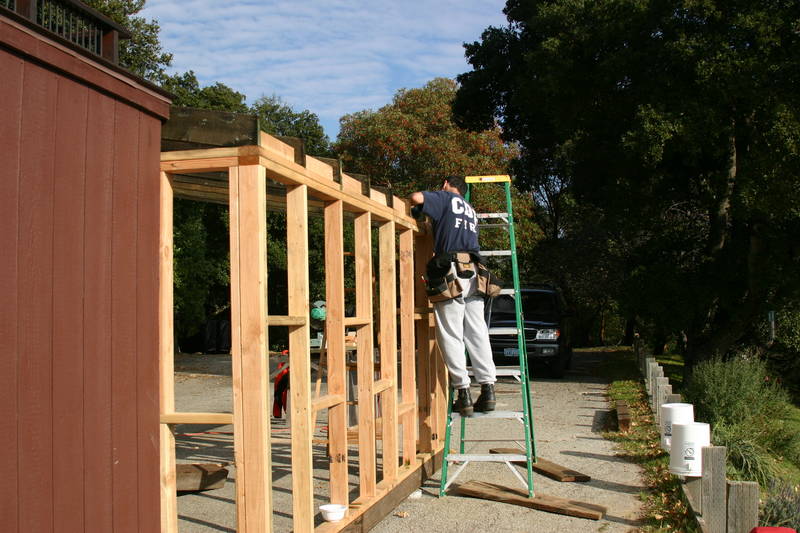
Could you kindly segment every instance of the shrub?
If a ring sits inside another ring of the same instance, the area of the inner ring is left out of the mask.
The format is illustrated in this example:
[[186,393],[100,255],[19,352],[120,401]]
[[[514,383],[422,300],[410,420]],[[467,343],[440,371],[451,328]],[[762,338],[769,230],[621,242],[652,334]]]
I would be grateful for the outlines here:
[[786,527],[800,530],[800,489],[796,486],[792,486],[785,483],[772,483],[769,488],[768,495],[763,503],[760,513],[759,523],[766,526],[779,527]]
[[723,361],[718,358],[698,364],[694,369],[685,392],[694,405],[695,416],[699,419],[714,425],[720,422],[735,424],[743,420],[768,414],[771,417],[786,416],[789,402],[788,394],[773,380],[769,378],[765,364],[758,360],[737,357],[729,361]]
[[745,358],[741,356],[729,361],[716,359],[697,364],[685,389],[686,398],[695,406],[695,419],[711,424],[714,444],[728,447],[729,463],[742,479],[759,481],[764,486],[775,474],[778,461],[785,458],[795,463],[800,463],[800,436],[789,424],[791,406],[788,394],[777,382],[768,375],[766,364],[755,358]]

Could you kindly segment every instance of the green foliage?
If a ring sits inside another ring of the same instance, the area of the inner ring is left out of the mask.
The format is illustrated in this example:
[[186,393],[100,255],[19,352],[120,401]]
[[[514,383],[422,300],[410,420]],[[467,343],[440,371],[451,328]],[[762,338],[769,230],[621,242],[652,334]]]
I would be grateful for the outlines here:
[[134,16],[144,8],[145,0],[85,0],[86,4],[96,9],[122,26],[131,33],[131,40],[121,40],[119,51],[120,64],[136,74],[154,82],[160,82],[165,75],[165,70],[172,62],[172,54],[163,51],[158,35],[161,28],[156,20],[148,20],[143,17]]
[[217,313],[228,307],[230,297],[228,226],[228,216],[226,206],[175,199],[174,206],[174,298],[176,318],[176,332],[180,338],[194,335],[209,316]]
[[729,463],[743,479],[759,481],[763,485],[778,473],[778,463],[784,459],[796,465],[800,464],[800,437],[791,420],[793,413],[788,394],[768,373],[764,362],[754,358],[737,357],[727,362],[717,358],[700,363],[693,370],[690,380],[684,389],[687,400],[695,405],[695,420],[707,422],[712,426],[712,439],[715,444],[727,446],[729,453]]
[[[667,0],[598,0],[594,2],[510,0],[506,4],[507,27],[486,29],[480,41],[465,46],[473,70],[458,77],[461,87],[453,104],[458,124],[478,130],[500,124],[505,142],[518,142],[522,153],[514,168],[519,184],[527,184],[547,211],[548,247],[535,254],[542,261],[558,265],[564,252],[554,241],[573,238],[577,256],[594,257],[598,247],[609,250],[599,256],[612,276],[608,291],[626,316],[637,316],[670,333],[685,332],[689,340],[689,362],[726,352],[751,332],[754,321],[782,294],[797,295],[800,284],[799,258],[791,235],[800,233],[800,188],[796,187],[800,160],[800,95],[796,90],[800,65],[800,40],[797,35],[800,5],[792,1],[760,2]],[[569,202],[588,208],[574,213],[583,223],[569,225]]]
[[760,512],[759,523],[765,526],[778,527],[788,527],[796,530],[800,530],[800,487],[778,482],[770,484],[768,488],[768,495],[764,500]]
[[179,106],[246,113],[248,108],[245,102],[246,96],[219,82],[212,85],[201,88],[198,79],[192,70],[181,74],[175,74],[163,77],[162,87],[174,95],[173,104]]
[[330,141],[319,121],[318,116],[307,109],[299,112],[296,111],[282,100],[278,95],[260,97],[253,105],[250,111],[259,117],[261,130],[273,135],[297,137],[304,140],[306,153],[326,157],[336,157],[331,147]]
[[[392,102],[377,111],[367,110],[344,116],[340,119],[341,129],[334,148],[340,153],[347,170],[368,175],[373,184],[389,187],[396,196],[403,197],[414,191],[439,189],[446,175],[467,175],[508,174],[511,160],[518,154],[517,146],[501,141],[499,128],[491,127],[479,132],[471,132],[458,127],[452,122],[451,105],[456,93],[456,84],[452,79],[436,78],[420,88],[398,90]],[[512,195],[518,251],[530,248],[541,236],[541,231],[534,221],[533,205],[530,197],[512,186]],[[491,185],[482,185],[473,189],[471,201],[479,212],[497,212],[505,209],[505,198],[502,187]],[[487,230],[481,233],[480,242],[482,249],[507,248],[509,238],[496,231]],[[510,279],[510,274],[502,270],[510,264],[506,261],[492,266],[499,275]]]
[[374,183],[393,187],[402,195],[415,191],[439,187],[444,176],[452,175],[506,174],[512,159],[518,152],[515,146],[502,142],[498,128],[490,126],[477,132],[469,132],[456,126],[451,119],[451,105],[456,93],[455,81],[445,78],[436,78],[421,88],[398,90],[392,102],[377,111],[367,110],[344,116],[340,120],[341,129],[336,143],[336,149],[351,170],[371,176]]

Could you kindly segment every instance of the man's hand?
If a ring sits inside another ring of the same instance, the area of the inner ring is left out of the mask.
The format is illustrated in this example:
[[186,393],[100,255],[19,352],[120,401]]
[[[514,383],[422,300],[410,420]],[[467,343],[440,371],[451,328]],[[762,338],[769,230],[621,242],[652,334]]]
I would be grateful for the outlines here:
[[415,193],[411,193],[408,197],[409,202],[413,206],[419,205],[424,203],[424,196],[422,192],[413,192]]
[[412,217],[418,220],[422,220],[424,217],[423,208],[422,204],[418,204],[420,205],[415,205],[411,208],[410,212]]

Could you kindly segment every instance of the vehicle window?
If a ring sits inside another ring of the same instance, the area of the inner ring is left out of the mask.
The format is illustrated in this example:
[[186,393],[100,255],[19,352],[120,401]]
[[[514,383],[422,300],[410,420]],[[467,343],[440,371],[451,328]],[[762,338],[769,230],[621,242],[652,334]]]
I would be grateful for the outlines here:
[[548,319],[552,320],[557,315],[556,308],[556,304],[553,293],[545,292],[525,292],[523,295],[523,312],[526,320],[537,320]]
[[501,295],[493,299],[491,311],[491,320],[493,323],[499,321],[516,321],[516,314],[515,303],[513,297],[509,295]]

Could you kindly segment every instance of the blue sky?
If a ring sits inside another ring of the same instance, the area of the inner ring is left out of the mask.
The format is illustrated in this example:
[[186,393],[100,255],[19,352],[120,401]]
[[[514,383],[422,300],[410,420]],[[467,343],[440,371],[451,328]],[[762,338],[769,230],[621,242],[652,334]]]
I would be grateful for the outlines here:
[[174,54],[172,72],[194,71],[203,86],[219,81],[247,95],[249,104],[262,95],[276,94],[297,110],[308,109],[317,114],[332,141],[338,132],[338,120],[342,115],[365,109],[377,109],[388,103],[398,89],[418,87],[436,76],[454,76],[469,69],[464,57],[462,43],[476,41],[485,27],[506,25],[502,11],[506,0],[311,0],[307,1],[249,0],[148,0],[141,16],[158,19],[161,27],[161,41],[165,50]]

